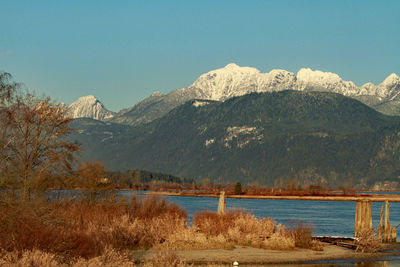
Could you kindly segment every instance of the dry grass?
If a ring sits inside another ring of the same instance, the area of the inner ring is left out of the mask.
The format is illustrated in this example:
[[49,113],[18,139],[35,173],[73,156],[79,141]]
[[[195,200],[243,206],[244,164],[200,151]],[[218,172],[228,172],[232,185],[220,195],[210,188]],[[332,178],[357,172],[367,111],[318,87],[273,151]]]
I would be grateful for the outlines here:
[[259,248],[281,250],[290,250],[296,247],[314,247],[318,245],[311,242],[311,229],[301,225],[289,230],[268,218],[258,219],[254,215],[241,211],[229,211],[222,215],[207,211],[195,213],[192,227],[187,226],[187,214],[182,208],[161,198],[153,196],[143,199],[134,197],[129,201],[111,199],[82,199],[74,200],[68,199],[48,201],[42,198],[36,198],[31,201],[19,201],[15,198],[0,198],[0,266],[126,266],[134,266],[134,261],[123,251],[152,248],[159,249],[162,253],[146,264],[150,266],[162,266],[164,261],[169,266],[186,266],[189,265],[170,251],[176,250],[205,249],[221,248],[232,249],[237,245],[250,246]]
[[131,202],[122,201],[118,202],[112,201],[89,202],[84,200],[72,201],[49,201],[38,199],[28,202],[21,202],[16,200],[4,199],[0,200],[0,248],[9,251],[32,251],[36,249],[43,251],[61,254],[66,257],[79,257],[92,258],[104,254],[104,249],[109,245],[116,249],[135,248],[147,248],[163,242],[174,232],[186,227],[187,216],[185,211],[176,205],[155,197],[142,199],[132,198]]
[[[190,267],[195,265],[188,263],[173,252],[169,251],[162,251],[146,262],[142,262],[137,265],[135,264],[133,259],[130,259],[127,253],[119,252],[111,248],[106,248],[102,255],[90,259],[80,258],[76,258],[69,262],[63,262],[63,259],[52,253],[41,251],[36,249],[29,251],[15,252],[17,251],[12,252],[0,251],[0,266],[9,267],[65,267],[69,266],[76,267],[132,267],[136,266],[151,267]],[[211,263],[206,266],[213,267],[233,266],[230,264],[215,264]]]
[[360,232],[358,237],[359,239],[357,246],[356,251],[360,252],[364,252],[371,253],[379,251],[385,248],[384,244],[380,242],[380,238],[376,237],[375,233],[373,229],[369,229],[371,230],[365,230]]
[[312,239],[312,235],[313,229],[311,225],[309,224],[298,221],[294,221],[289,223],[289,232],[291,236],[294,240],[295,242],[295,246],[301,248],[311,248],[313,244]]
[[101,253],[102,249],[97,245],[83,229],[70,227],[68,224],[71,219],[61,215],[62,208],[60,208],[60,203],[52,203],[40,199],[29,202],[9,201],[0,203],[0,248],[10,251],[15,250],[19,251],[39,249],[40,250],[66,254],[67,255],[78,255],[88,257]]
[[4,250],[0,251],[0,266],[9,267],[22,267],[29,266],[34,267],[45,266],[52,267],[58,266],[62,266],[59,261],[61,260],[54,254],[42,251],[43,250],[34,249],[30,251],[29,250],[20,252],[18,251],[8,252]]
[[127,253],[119,252],[111,248],[106,248],[100,256],[89,259],[81,258],[75,258],[67,262],[56,254],[42,251],[37,249],[21,251],[22,252],[14,251],[12,252],[0,251],[0,266],[12,266],[23,267],[27,266],[34,267],[51,267],[62,266],[85,267],[131,267],[135,266],[134,261],[130,259]]
[[71,264],[74,267],[98,267],[96,266],[103,267],[131,267],[135,266],[134,261],[134,260],[129,258],[129,256],[127,252],[119,252],[111,248],[108,247],[104,250],[103,254],[97,257],[89,259],[80,258]]
[[217,248],[222,246],[223,248],[232,247],[236,245],[250,246],[259,248],[272,249],[282,249],[286,250],[294,248],[294,242],[292,239],[281,225],[277,225],[273,220],[268,218],[258,219],[253,215],[242,211],[229,211],[223,215],[219,215],[214,212],[204,211],[204,212],[195,213],[193,222],[194,234],[197,235],[197,239],[203,240],[202,247],[209,247],[211,246]]

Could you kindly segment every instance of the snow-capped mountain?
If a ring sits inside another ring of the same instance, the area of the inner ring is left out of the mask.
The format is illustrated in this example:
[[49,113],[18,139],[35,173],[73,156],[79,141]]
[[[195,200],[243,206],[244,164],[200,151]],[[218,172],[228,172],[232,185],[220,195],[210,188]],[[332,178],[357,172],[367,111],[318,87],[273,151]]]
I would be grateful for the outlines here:
[[69,111],[68,115],[74,118],[90,118],[100,120],[105,120],[110,119],[116,114],[108,110],[103,105],[97,98],[91,95],[81,97],[77,100],[68,106]]
[[347,96],[358,96],[365,95],[376,96],[385,99],[390,99],[396,97],[400,91],[400,77],[395,74],[390,74],[381,84],[377,85],[369,83],[359,87],[351,81],[345,81],[338,75],[334,73],[317,70],[313,70],[309,68],[303,68],[298,71],[297,75],[286,70],[274,69],[267,73],[262,73],[257,69],[249,67],[240,67],[232,62],[223,68],[211,71],[200,76],[192,85],[185,89],[195,94],[197,98],[220,101],[223,101],[229,98],[255,92],[281,91],[286,89],[305,91],[325,91],[338,93]]
[[[175,90],[165,95],[157,92],[130,108],[122,110],[117,114],[110,112],[96,99],[92,95],[71,104],[74,117],[88,117],[103,120],[110,119],[115,122],[133,125],[141,123],[146,123],[161,117],[172,109],[192,99],[198,99],[224,101],[232,97],[239,96],[255,92],[267,92],[287,90],[312,91],[322,91],[333,92],[356,98],[375,109],[378,104],[385,102],[386,106],[398,105],[398,102],[392,102],[400,93],[400,77],[393,73],[378,85],[367,83],[359,87],[351,81],[344,81],[338,74],[305,68],[300,69],[296,74],[284,70],[274,69],[264,74],[257,69],[250,67],[241,67],[233,63],[231,63],[222,68],[210,71],[200,76],[188,87]],[[379,109],[379,111],[392,115],[396,115],[391,111],[385,112],[385,110]],[[390,107],[390,110],[398,110],[396,108]]]
[[288,71],[276,69],[268,73],[262,73],[257,69],[249,67],[240,67],[232,62],[223,68],[211,71],[200,76],[192,85],[188,87],[186,91],[192,91],[196,96],[196,98],[211,100],[223,101],[232,97],[244,95],[253,92],[279,91],[287,89],[293,89],[296,84],[296,76]]

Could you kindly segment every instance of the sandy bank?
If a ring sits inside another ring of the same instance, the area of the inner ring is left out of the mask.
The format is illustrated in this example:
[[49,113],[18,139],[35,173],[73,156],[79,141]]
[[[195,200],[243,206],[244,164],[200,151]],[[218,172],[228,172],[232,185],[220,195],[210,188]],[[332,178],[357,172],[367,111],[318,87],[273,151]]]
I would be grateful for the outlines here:
[[[347,249],[332,245],[326,245],[323,251],[315,251],[304,249],[298,249],[290,251],[267,250],[255,248],[238,246],[232,250],[215,249],[205,250],[173,251],[180,257],[183,258],[189,263],[201,264],[214,263],[231,264],[235,261],[238,261],[241,265],[276,264],[303,263],[314,261],[327,260],[350,259],[361,259],[379,258],[394,255],[399,255],[400,253],[358,253],[352,250]],[[157,255],[158,251],[154,250],[148,250],[146,251],[134,251],[132,255],[136,259],[141,261],[150,259]]]

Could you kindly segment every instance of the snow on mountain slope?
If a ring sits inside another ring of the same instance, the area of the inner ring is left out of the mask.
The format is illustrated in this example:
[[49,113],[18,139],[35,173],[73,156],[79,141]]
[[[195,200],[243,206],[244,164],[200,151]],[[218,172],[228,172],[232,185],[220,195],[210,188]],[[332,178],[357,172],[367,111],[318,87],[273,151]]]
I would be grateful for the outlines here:
[[338,74],[305,68],[300,69],[296,75],[285,70],[274,69],[267,73],[261,73],[258,69],[250,67],[241,67],[233,63],[231,63],[220,69],[213,70],[200,76],[191,86],[180,90],[186,94],[190,94],[192,98],[206,99],[219,101],[223,101],[232,97],[255,92],[279,91],[288,89],[297,90],[325,91],[338,93],[347,96],[357,96],[366,95],[375,96],[386,99],[390,99],[395,97],[400,94],[400,77],[395,74],[389,75],[382,83],[377,86],[371,83],[359,87],[351,81],[344,81]]
[[77,100],[68,106],[69,111],[68,115],[74,118],[90,118],[100,120],[104,120],[112,118],[115,114],[105,108],[103,104],[96,98],[92,95],[88,95],[90,96],[85,96],[81,97]]
[[391,100],[395,98],[399,95],[400,91],[400,77],[397,75],[393,73],[387,77],[387,78],[377,87],[382,88],[382,93],[384,98],[385,97],[390,98]]
[[288,90],[286,89],[305,91],[324,91],[333,92],[356,98],[373,107],[369,102],[392,101],[395,97],[400,95],[400,77],[395,74],[391,74],[379,85],[368,83],[359,87],[351,81],[344,81],[338,74],[305,68],[300,69],[297,74],[284,70],[274,69],[264,74],[257,69],[250,67],[240,67],[232,62],[224,67],[204,73],[188,87],[175,90],[165,95],[157,92],[130,108],[122,110],[117,115],[105,109],[101,103],[91,95],[70,105],[73,112],[73,117],[88,117],[102,120],[110,119],[115,122],[133,125],[148,122],[161,117],[172,109],[192,99],[198,99],[224,101],[232,97],[239,96],[255,92],[266,92]]
[[293,89],[296,82],[296,78],[294,74],[283,70],[273,70],[268,73],[260,73],[260,71],[254,68],[248,67],[240,67],[234,63],[230,63],[223,68],[211,71],[200,76],[192,85],[187,88],[187,91],[191,91],[195,94],[196,98],[206,99],[211,100],[222,101],[235,96],[239,96],[254,92],[278,91],[288,89]]
[[348,96],[359,95],[359,89],[353,82],[349,81],[343,81],[340,76],[334,73],[328,72],[324,72],[317,70],[314,71],[309,68],[303,68],[298,71],[297,76],[297,89],[303,91],[303,90],[326,91],[338,93]]

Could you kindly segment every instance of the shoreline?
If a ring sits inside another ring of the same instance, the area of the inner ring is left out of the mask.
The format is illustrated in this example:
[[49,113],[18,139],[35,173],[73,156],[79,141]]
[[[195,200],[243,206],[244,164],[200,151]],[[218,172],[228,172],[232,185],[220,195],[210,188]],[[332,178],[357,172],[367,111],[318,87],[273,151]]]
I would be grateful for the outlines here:
[[[396,252],[363,253],[329,244],[324,244],[324,251],[314,251],[306,249],[298,249],[286,251],[274,250],[266,250],[257,248],[238,246],[231,250],[221,249],[192,250],[178,251],[170,251],[186,261],[188,264],[202,265],[214,263],[215,264],[232,264],[235,260],[241,265],[254,265],[277,264],[281,265],[288,264],[322,264],[319,262],[323,261],[327,264],[337,261],[343,260],[356,261],[356,262],[366,260],[366,261],[381,260],[389,257],[400,256],[400,251]],[[158,253],[163,251],[151,250],[144,251],[133,251],[131,254],[135,260],[142,261],[151,259],[152,257],[156,257]]]
[[[369,195],[347,196],[331,196],[333,195],[325,196],[309,196],[287,195],[233,195],[225,194],[225,198],[240,199],[260,199],[283,200],[299,200],[322,201],[356,201],[369,200],[373,202],[384,202],[386,199],[390,202],[400,202],[400,195],[386,194],[379,195],[373,196]],[[144,194],[147,195],[171,196],[188,197],[206,197],[219,198],[219,194],[210,194],[179,192],[181,193],[168,192],[162,191],[164,192],[148,192]]]

